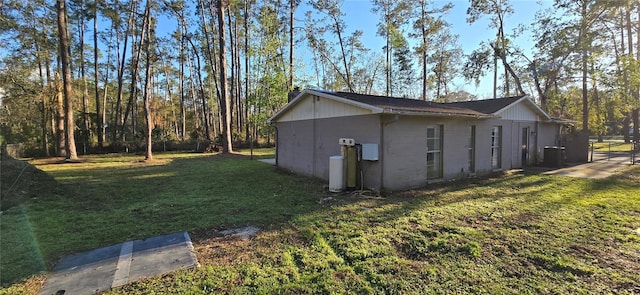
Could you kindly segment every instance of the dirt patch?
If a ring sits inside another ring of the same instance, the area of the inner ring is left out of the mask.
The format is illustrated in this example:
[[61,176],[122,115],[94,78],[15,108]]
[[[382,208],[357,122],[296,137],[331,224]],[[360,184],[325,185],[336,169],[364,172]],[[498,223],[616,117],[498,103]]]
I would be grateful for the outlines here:
[[569,247],[570,252],[572,252],[586,260],[590,260],[604,269],[615,269],[621,271],[628,271],[636,273],[640,272],[640,254],[636,255],[629,253],[625,253],[617,249],[613,248],[606,249],[606,251],[593,246],[583,245],[573,245]]
[[636,164],[636,165],[626,169],[620,173],[619,173],[615,176],[614,177],[620,180],[627,181],[635,184],[640,183],[640,164]]
[[60,192],[57,182],[50,176],[37,168],[26,161],[20,161],[6,155],[2,155],[0,159],[0,183],[3,183],[0,187],[0,210],[4,211],[10,208],[21,204],[26,201],[48,194],[55,194]]

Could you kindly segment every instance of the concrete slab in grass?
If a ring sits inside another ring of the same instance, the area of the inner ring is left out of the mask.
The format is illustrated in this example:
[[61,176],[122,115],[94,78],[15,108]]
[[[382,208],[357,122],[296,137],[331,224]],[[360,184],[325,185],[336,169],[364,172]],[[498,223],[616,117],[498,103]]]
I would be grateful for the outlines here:
[[571,165],[567,167],[552,170],[544,172],[543,174],[559,175],[579,178],[600,179],[611,176],[617,173],[621,170],[631,165],[630,157],[629,154],[619,153],[621,154],[613,154],[607,158],[606,154],[601,153],[594,155],[594,162]]
[[272,165],[276,165],[276,159],[274,158],[269,158],[267,159],[259,159],[258,161]]
[[180,232],[142,240],[131,241],[64,257],[59,261],[53,271],[48,277],[46,282],[39,294],[43,295],[56,294],[92,294],[100,292],[132,282],[142,278],[155,276],[183,268],[190,268],[198,265],[194,250],[187,232]]

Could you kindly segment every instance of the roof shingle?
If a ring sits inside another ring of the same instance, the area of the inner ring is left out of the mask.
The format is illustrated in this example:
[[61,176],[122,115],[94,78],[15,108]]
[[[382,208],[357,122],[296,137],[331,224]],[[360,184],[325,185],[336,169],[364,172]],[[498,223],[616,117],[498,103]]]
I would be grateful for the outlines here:
[[340,92],[320,91],[316,90],[316,91],[339,97],[361,103],[370,105],[394,112],[410,112],[421,113],[444,114],[460,115],[467,116],[483,116],[490,115],[490,113],[484,113],[474,109],[466,107],[461,107],[446,103],[438,103],[412,99],[382,96],[358,94],[354,93]]
[[521,99],[525,95],[520,95],[522,96],[517,96],[501,98],[490,99],[470,101],[457,102],[447,103],[449,105],[457,107],[471,109],[483,113],[488,114],[492,114],[497,112]]

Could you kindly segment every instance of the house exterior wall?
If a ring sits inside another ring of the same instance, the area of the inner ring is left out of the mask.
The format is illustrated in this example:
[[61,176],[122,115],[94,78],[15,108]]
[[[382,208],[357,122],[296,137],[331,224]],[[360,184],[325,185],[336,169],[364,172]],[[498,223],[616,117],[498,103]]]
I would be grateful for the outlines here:
[[[340,117],[310,120],[289,121],[276,123],[277,133],[277,163],[278,167],[298,173],[327,180],[329,176],[329,156],[340,155],[340,147],[338,143],[340,138],[353,138],[358,143],[374,143],[380,145],[380,123],[378,114],[358,116]],[[380,161],[363,161],[361,165],[364,178],[364,186],[368,188],[379,189]]]
[[298,121],[279,122],[275,125],[277,130],[276,137],[276,163],[278,167],[300,174],[310,176],[314,176],[314,141],[313,136],[314,124],[314,120],[302,120]]
[[[388,190],[399,190],[424,186],[430,181],[427,177],[427,127],[433,125],[442,127],[442,179],[452,179],[466,177],[471,173],[468,169],[468,143],[471,132],[470,126],[476,125],[476,136],[486,129],[482,123],[487,120],[471,120],[416,116],[384,116],[382,121],[384,138],[382,150],[382,156],[384,173],[382,177],[383,187]],[[480,155],[477,150],[482,144],[476,143],[476,155]],[[480,161],[480,163],[487,163],[490,167],[490,161]],[[476,165],[481,171],[483,168],[477,166],[478,160]]]
[[413,187],[422,186],[426,183],[426,140],[427,136],[426,127],[426,122],[424,118],[403,116],[382,116],[383,134],[383,141],[381,149],[383,165],[381,180],[382,187],[387,190],[394,190],[405,189]]
[[491,141],[492,129],[495,125],[501,128],[501,132],[500,147],[501,151],[500,156],[500,167],[496,170],[508,169],[511,165],[511,158],[510,143],[512,140],[512,126],[505,121],[497,119],[487,119],[489,120],[476,121],[476,148],[475,152],[476,164],[476,174],[480,175],[489,173],[497,169],[492,168],[491,149],[492,144]]
[[[437,116],[386,114],[373,114],[371,110],[359,108],[355,106],[323,97],[309,95],[274,122],[277,129],[277,166],[297,173],[327,180],[329,176],[329,156],[340,155],[339,138],[353,138],[358,143],[373,143],[379,145],[379,161],[362,161],[360,166],[364,181],[364,187],[370,189],[401,190],[428,185],[430,181],[465,178],[474,175],[481,175],[497,171],[523,167],[523,129],[528,127],[528,155],[525,160],[525,165],[532,165],[543,161],[544,146],[556,145],[559,131],[558,124],[541,122],[538,114],[524,103],[518,103],[500,112],[501,118],[486,119]],[[432,125],[442,126],[442,179],[427,179],[427,128]],[[500,154],[501,166],[497,169],[492,168],[492,128],[498,125],[501,129]],[[471,126],[475,126],[475,144],[474,149],[475,169],[469,172],[469,144],[471,133]]]
[[[442,179],[458,179],[476,175],[488,174],[496,170],[491,167],[491,138],[493,126],[499,126],[502,131],[501,137],[500,170],[505,170],[522,167],[523,161],[522,157],[523,129],[528,127],[528,155],[526,159],[526,165],[532,165],[541,161],[544,146],[554,142],[557,134],[557,124],[542,124],[530,121],[517,121],[498,119],[455,119],[413,116],[393,116],[387,115],[382,118],[384,140],[382,146],[381,157],[383,164],[382,187],[387,190],[400,190],[427,185],[430,181],[426,174],[427,126],[432,125],[442,125]],[[468,150],[471,133],[471,126],[475,126],[474,171],[468,171],[469,163]]]

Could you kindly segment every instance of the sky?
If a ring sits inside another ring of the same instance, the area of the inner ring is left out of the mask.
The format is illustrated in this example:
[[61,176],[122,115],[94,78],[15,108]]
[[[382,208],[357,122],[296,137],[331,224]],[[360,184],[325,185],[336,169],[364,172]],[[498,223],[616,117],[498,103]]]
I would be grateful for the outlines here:
[[[436,0],[437,6],[442,6],[447,3],[453,3],[453,8],[445,17],[450,24],[452,33],[459,35],[459,41],[465,54],[469,54],[478,47],[481,42],[493,39],[496,33],[494,29],[489,28],[489,20],[487,16],[472,24],[467,24],[466,19],[466,11],[469,5],[469,0],[452,0],[448,1]],[[381,17],[372,11],[372,0],[343,0],[342,10],[345,15],[344,20],[346,24],[348,34],[356,30],[362,30],[364,34],[361,40],[366,48],[383,53],[384,38],[377,35],[377,25]],[[508,34],[519,25],[525,25],[529,26],[533,23],[536,12],[552,6],[552,0],[510,0],[514,13],[505,20],[506,32]],[[467,83],[461,78],[455,81],[452,90],[465,90],[481,98],[488,98],[492,96],[492,90],[493,80],[491,76],[483,79],[477,88],[473,83]],[[297,46],[296,58],[302,59],[306,64],[306,71],[310,77],[314,71],[311,60],[311,54],[305,46]],[[306,2],[308,0],[302,0],[300,5],[296,11],[296,27],[300,28],[304,27],[305,13],[312,9]],[[172,32],[176,26],[176,19],[168,19],[164,15],[158,26],[159,34]],[[533,44],[529,35],[522,35],[513,40],[526,54],[531,49]],[[0,45],[0,57],[7,54]],[[92,38],[92,34],[87,34],[85,38]],[[419,63],[416,59],[414,64],[417,68]],[[298,29],[299,39],[302,31]],[[89,44],[94,41],[86,39]],[[416,73],[420,70],[416,68]]]
[[[451,33],[459,35],[459,41],[465,54],[469,54],[478,47],[481,42],[494,39],[496,33],[495,29],[490,28],[488,16],[483,18],[473,24],[468,24],[466,20],[466,11],[469,6],[469,0],[436,1],[437,6],[442,6],[447,3],[453,3],[453,9],[444,17],[451,25]],[[367,49],[382,51],[384,44],[384,38],[376,35],[377,25],[380,19],[379,15],[371,11],[372,5],[371,0],[344,0],[342,10],[345,14],[344,18],[349,33],[357,29],[364,31],[362,41]],[[514,13],[505,20],[506,33],[510,34],[514,28],[520,25],[530,26],[533,22],[536,12],[552,6],[552,0],[510,0]],[[481,80],[479,87],[475,87],[473,82],[468,83],[461,79],[455,80],[453,89],[459,88],[467,91],[481,98],[488,98],[493,96],[493,80],[492,76]],[[520,35],[513,41],[527,54],[533,46],[530,35]],[[304,13],[312,9],[303,2],[296,12],[296,16],[299,26],[303,26]],[[313,70],[309,62],[307,70],[310,74]],[[298,49],[299,53],[303,53],[303,49]],[[414,65],[418,66],[417,60]]]

